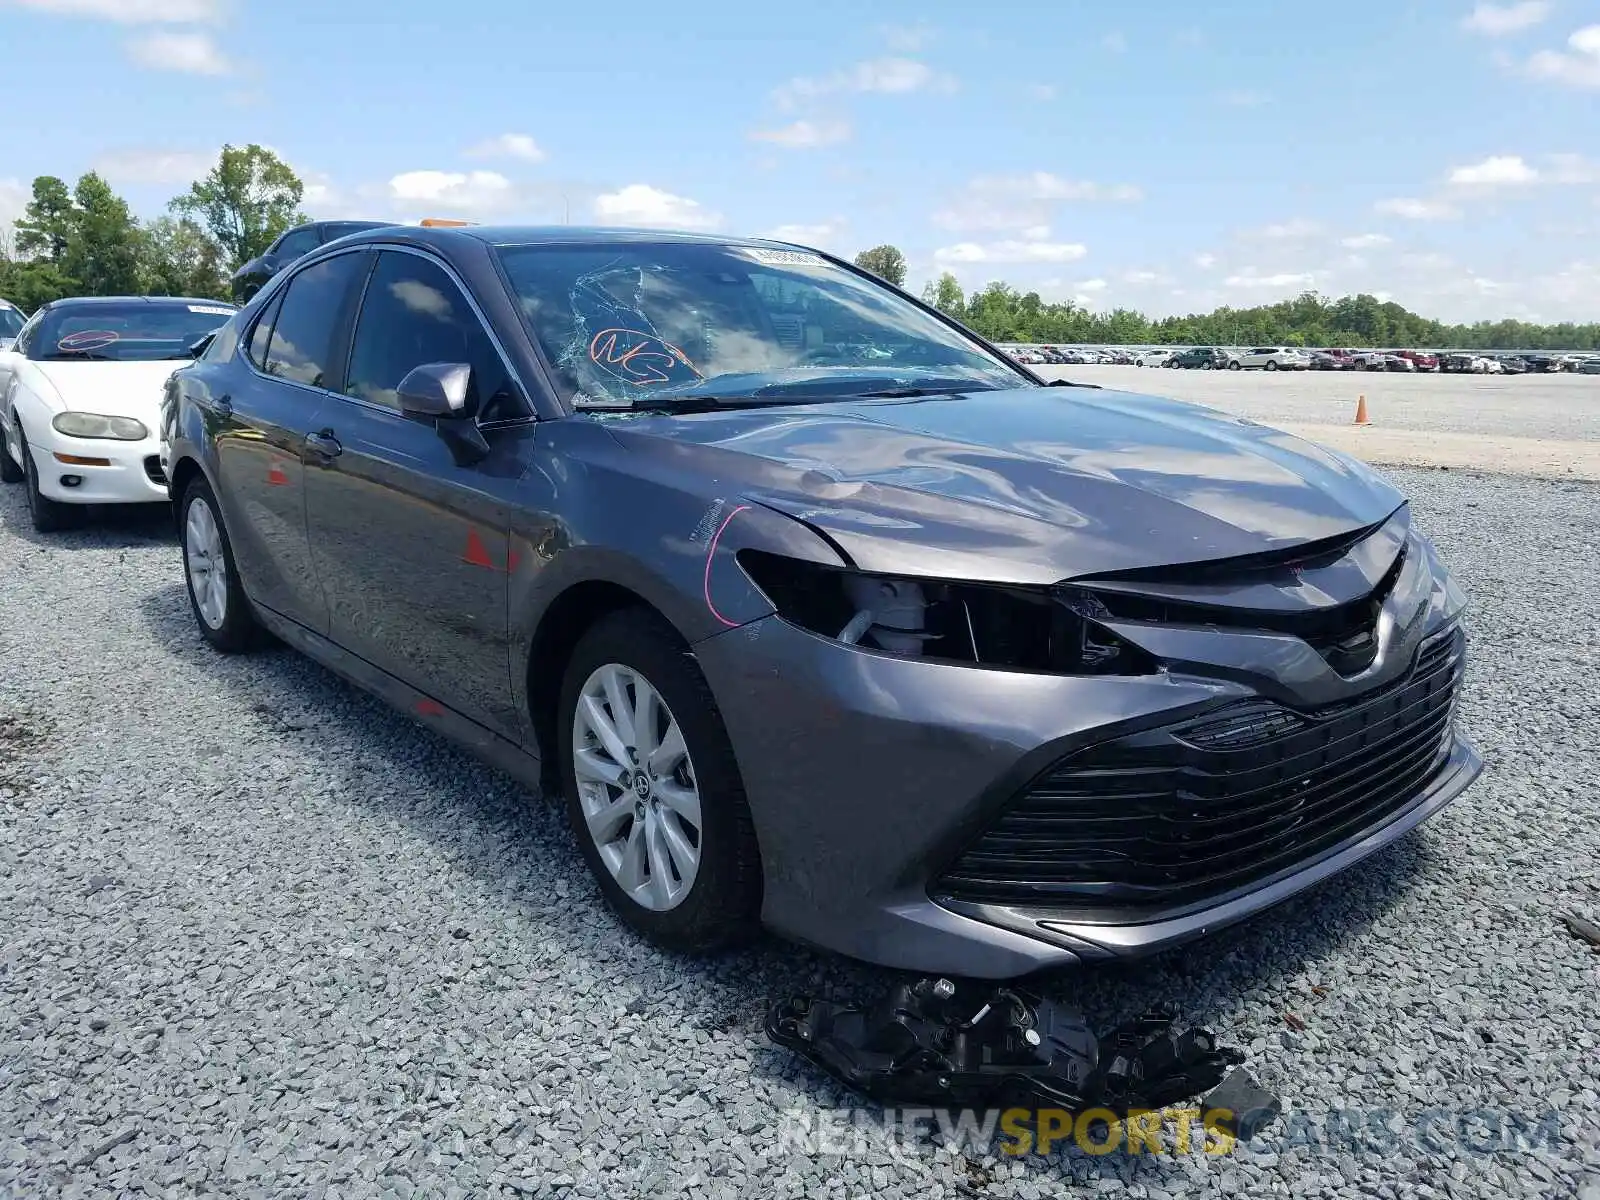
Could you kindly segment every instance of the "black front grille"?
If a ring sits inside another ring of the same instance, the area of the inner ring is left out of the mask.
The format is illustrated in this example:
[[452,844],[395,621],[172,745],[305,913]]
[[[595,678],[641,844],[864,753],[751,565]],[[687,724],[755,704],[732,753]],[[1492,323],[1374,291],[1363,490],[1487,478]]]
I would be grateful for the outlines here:
[[957,900],[1080,908],[1166,906],[1204,900],[1310,859],[1409,805],[1441,766],[1464,666],[1465,635],[1454,629],[1425,643],[1404,680],[1351,701],[1312,710],[1293,710],[1268,701],[1243,702],[1177,725],[1127,735],[1068,756],[1032,783],[963,853],[934,888],[935,895]]
[[145,458],[143,464],[146,475],[153,482],[164,487],[168,482],[162,467],[159,456],[153,455]]

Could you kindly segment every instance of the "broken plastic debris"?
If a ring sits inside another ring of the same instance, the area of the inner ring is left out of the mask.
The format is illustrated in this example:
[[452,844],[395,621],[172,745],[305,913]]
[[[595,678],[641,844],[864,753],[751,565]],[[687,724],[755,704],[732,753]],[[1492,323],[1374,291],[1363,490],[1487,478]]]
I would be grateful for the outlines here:
[[1206,1111],[1228,1109],[1228,1129],[1244,1141],[1275,1117],[1279,1102],[1237,1066],[1244,1060],[1237,1051],[1219,1048],[1209,1031],[1178,1028],[1174,1010],[1158,1008],[1097,1038],[1081,1013],[1010,988],[925,979],[898,984],[876,1005],[854,1007],[798,995],[773,1006],[767,1020],[768,1036],[863,1094],[882,1102],[984,1108],[1031,1101],[1079,1111],[1103,1107],[1118,1115],[1161,1108],[1211,1092],[1204,1102]]

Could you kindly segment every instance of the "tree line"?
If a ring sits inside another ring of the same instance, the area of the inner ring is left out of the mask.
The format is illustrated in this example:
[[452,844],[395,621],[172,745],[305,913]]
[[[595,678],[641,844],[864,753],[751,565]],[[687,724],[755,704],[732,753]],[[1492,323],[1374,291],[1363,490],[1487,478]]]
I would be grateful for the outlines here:
[[[227,298],[231,273],[264,251],[284,230],[309,219],[300,209],[305,187],[290,166],[271,151],[253,143],[242,147],[225,146],[208,173],[170,201],[167,214],[141,222],[99,173],[86,173],[71,187],[54,175],[35,178],[29,203],[11,231],[0,231],[0,296],[28,311],[64,296],[145,294]],[[1089,344],[1362,346],[1526,350],[1600,350],[1600,323],[1541,325],[1509,320],[1460,325],[1428,319],[1367,294],[1331,299],[1312,292],[1274,304],[1155,319],[1125,307],[1099,313],[1069,301],[1050,302],[998,280],[968,294],[948,271],[925,287],[922,299],[992,340],[1004,342]],[[905,284],[908,263],[899,248],[884,244],[859,253],[856,263],[898,287]]]
[[[968,293],[948,271],[924,287],[922,299],[993,341],[1041,344],[1184,345],[1282,345],[1308,347],[1439,348],[1564,351],[1600,349],[1600,323],[1540,325],[1514,320],[1451,324],[1419,316],[1398,304],[1362,294],[1333,299],[1308,291],[1293,299],[1250,308],[1221,307],[1209,313],[1153,319],[1127,308],[1097,313],[1072,302],[1045,302],[1037,292],[1024,292],[1001,281]],[[906,262],[899,249],[885,245],[861,252],[856,264],[901,287],[906,278]]]
[[262,253],[283,230],[308,219],[299,209],[305,189],[291,168],[268,149],[251,143],[243,147],[225,146],[211,171],[169,202],[167,215],[141,222],[101,175],[91,171],[71,185],[54,175],[35,178],[24,214],[0,238],[0,295],[28,312],[59,297],[90,295],[176,295],[226,299],[233,270]]

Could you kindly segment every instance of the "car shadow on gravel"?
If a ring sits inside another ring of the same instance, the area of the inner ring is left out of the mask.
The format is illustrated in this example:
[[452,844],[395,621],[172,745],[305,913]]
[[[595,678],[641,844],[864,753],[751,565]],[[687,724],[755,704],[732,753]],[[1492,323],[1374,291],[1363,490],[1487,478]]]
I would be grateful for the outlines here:
[[[770,1003],[797,991],[847,1000],[873,998],[894,973],[766,936],[747,949],[714,959],[688,959],[655,950],[632,935],[604,908],[558,804],[542,801],[421,725],[296,652],[280,647],[241,659],[216,656],[198,639],[182,584],[176,583],[141,600],[142,611],[158,641],[180,655],[204,662],[211,676],[237,692],[241,707],[261,720],[268,735],[360,744],[361,754],[324,754],[318,784],[437,843],[455,865],[506,900],[506,910],[535,913],[542,937],[560,940],[565,954],[587,960],[634,1012],[697,1026],[712,1036],[746,1043],[751,1072],[791,1093],[788,1103],[805,1110],[857,1110],[880,1122],[882,1111],[765,1040],[764,1015]],[[1339,985],[1317,967],[1399,901],[1433,854],[1425,831],[1418,830],[1336,878],[1238,926],[1139,961],[1059,973],[1029,981],[1036,990],[1084,1011],[1102,1029],[1163,1002],[1178,1006],[1184,1021],[1212,1027],[1228,1046],[1265,1038],[1269,1050],[1248,1064],[1271,1087],[1271,1051],[1293,1027],[1290,1004],[1314,1005],[1318,987]],[[1073,1149],[1058,1157],[1022,1159],[1040,1179],[1138,1178],[1153,1183],[1181,1165],[1116,1155],[1094,1158]],[[375,784],[375,776],[413,779],[419,786],[402,796]],[[1245,1013],[1265,1004],[1276,1014],[1266,1022]],[[462,851],[473,842],[497,847],[495,854]]]
[[176,537],[171,510],[166,504],[92,505],[81,507],[75,527],[56,533],[39,533],[33,527],[21,488],[8,488],[0,496],[0,524],[9,534],[34,547],[42,549],[126,549],[162,543],[176,544]]

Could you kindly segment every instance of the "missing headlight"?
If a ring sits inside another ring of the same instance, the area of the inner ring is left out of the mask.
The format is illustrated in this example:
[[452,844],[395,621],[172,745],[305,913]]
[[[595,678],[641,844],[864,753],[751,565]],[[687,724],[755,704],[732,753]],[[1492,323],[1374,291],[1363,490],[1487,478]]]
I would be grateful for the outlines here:
[[738,562],[786,621],[828,638],[901,657],[1019,670],[1069,674],[1148,674],[1157,670],[1155,659],[1097,623],[1094,598],[1060,591],[875,575],[825,566],[762,551],[746,550],[738,554]]

